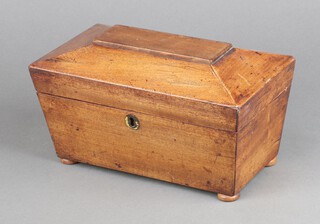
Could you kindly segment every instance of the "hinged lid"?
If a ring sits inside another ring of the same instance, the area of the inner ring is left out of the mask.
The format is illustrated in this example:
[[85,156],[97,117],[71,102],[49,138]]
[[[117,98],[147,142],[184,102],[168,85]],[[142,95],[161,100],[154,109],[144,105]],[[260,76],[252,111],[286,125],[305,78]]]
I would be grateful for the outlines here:
[[[282,88],[289,85],[292,77],[283,75],[294,61],[292,57],[231,48],[231,44],[146,30],[123,26],[110,27],[102,25],[96,25],[47,55],[30,65],[30,71],[36,88],[38,92],[60,96],[133,111],[137,111],[183,122],[222,130],[237,131],[237,118],[240,108],[269,83],[273,80],[279,80],[271,88]],[[277,83],[282,83],[278,87]]]

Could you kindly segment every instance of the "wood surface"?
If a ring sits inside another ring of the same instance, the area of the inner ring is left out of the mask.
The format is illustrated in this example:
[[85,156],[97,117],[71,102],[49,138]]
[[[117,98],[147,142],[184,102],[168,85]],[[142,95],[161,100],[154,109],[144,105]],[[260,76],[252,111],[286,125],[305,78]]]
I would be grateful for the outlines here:
[[77,163],[77,162],[70,160],[62,158],[61,160],[60,158],[60,162],[63,164],[68,165],[72,165]]
[[46,93],[89,102],[93,102],[97,104],[118,108],[132,110],[138,112],[157,116],[185,123],[189,123],[197,126],[210,127],[221,130],[236,131],[237,111],[235,108],[226,107],[201,101],[174,96],[167,94],[162,94],[151,91],[147,91],[120,85],[116,85],[83,78],[75,77],[69,74],[59,74],[55,72],[42,71],[38,69],[30,69],[37,92]]
[[[247,183],[276,156],[278,152],[295,62],[294,57],[233,48],[229,44],[121,26],[110,27],[102,25],[96,25],[30,65],[29,69],[50,130],[59,158],[77,162],[82,162],[179,184],[218,193],[225,198],[235,198]],[[138,130],[131,130],[124,124],[124,119],[127,114],[133,114],[138,117],[141,124]]]
[[[255,100],[259,100],[265,103],[261,105],[261,108],[268,104],[287,87],[291,84],[293,70],[295,61],[293,57],[241,49],[235,48],[218,61],[212,65],[212,69],[219,78],[225,87],[233,101],[235,106],[241,110],[240,116],[248,103],[250,110],[256,112],[260,108],[252,108],[251,105],[254,98],[259,98]],[[268,99],[264,98],[260,95],[257,94],[262,91],[264,96],[267,92]],[[269,94],[270,90],[273,92]],[[288,72],[289,69],[292,72]],[[246,113],[244,117],[248,115]]]
[[239,199],[240,198],[240,194],[232,195],[233,196],[226,195],[219,193],[218,192],[217,197],[220,201],[227,202],[233,202]]
[[210,64],[230,49],[233,45],[227,43],[197,38],[171,34],[138,28],[119,25],[115,25],[106,32],[101,35],[96,37],[93,44],[114,48],[118,48],[128,50],[145,52],[150,54],[164,56],[167,58],[179,58],[184,60]]
[[209,65],[170,59],[137,52],[130,52],[88,44],[98,35],[108,30],[109,26],[95,25],[95,26],[57,49],[51,53],[33,63],[29,67],[37,91],[109,106],[122,108],[174,119],[183,122],[206,127],[212,127],[223,130],[236,131],[237,108],[230,106],[222,107],[218,104],[207,101],[218,97],[225,104],[232,104],[232,100],[220,81],[218,77],[212,76],[212,71]]
[[[218,106],[228,107],[235,109],[245,105],[254,95],[266,85],[278,76],[278,74],[294,62],[292,57],[261,53],[238,49],[234,49],[214,64],[210,65],[162,57],[158,57],[145,53],[128,51],[104,47],[93,45],[89,45],[46,60],[42,60],[32,64],[30,68],[62,74],[110,84],[143,90],[160,94],[164,94],[214,104]],[[287,85],[290,83],[290,77],[282,77]]]
[[53,58],[38,62],[32,65],[32,67],[64,74],[68,74],[87,79],[95,80],[107,83],[142,89],[163,94],[168,94],[180,97],[210,102],[214,100],[221,104],[233,105],[233,100],[226,91],[219,78],[213,75],[210,65],[154,56],[149,54],[109,48],[93,45],[89,45]]
[[[273,97],[290,84],[292,75],[287,77],[278,75],[282,70],[287,68],[294,60],[290,57],[235,49],[231,51],[215,64],[209,65],[159,57],[139,52],[133,52],[91,45],[87,45],[72,51],[68,51],[64,54],[36,62],[30,65],[30,69],[37,91],[81,100],[156,115],[196,125],[215,128],[221,130],[237,131],[237,122],[241,128],[256,114],[257,109],[251,109],[245,104],[267,85],[272,89],[271,83],[277,83],[281,84],[268,99],[256,102],[266,102],[262,104],[257,104],[258,109],[263,107],[270,102]],[[252,113],[248,116],[242,116],[243,113]],[[241,111],[238,123],[237,114]],[[92,33],[88,39],[92,40]],[[81,35],[81,39],[87,39]],[[242,110],[241,107],[249,108]]]
[[[108,107],[39,93],[39,99],[46,118],[58,157],[74,161],[85,163],[140,175],[179,184],[209,191],[231,194],[234,190],[235,146],[236,133],[205,128],[148,115]],[[124,121],[127,114],[134,114],[140,121],[139,129],[133,130],[126,126]]]
[[280,144],[281,137],[285,116],[290,88],[288,87],[269,104],[254,117],[251,122],[238,132],[237,137],[236,175],[235,188],[235,194],[240,192],[243,187],[262,169],[274,158],[277,156]]
[[266,166],[267,167],[271,167],[275,165],[276,165],[277,161],[277,156],[275,157],[270,161],[269,162]]

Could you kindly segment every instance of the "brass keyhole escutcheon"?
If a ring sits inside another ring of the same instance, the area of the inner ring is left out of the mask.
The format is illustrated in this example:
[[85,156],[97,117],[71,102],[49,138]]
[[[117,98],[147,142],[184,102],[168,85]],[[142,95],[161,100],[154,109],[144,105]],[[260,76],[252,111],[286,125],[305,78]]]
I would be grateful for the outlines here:
[[135,115],[129,114],[127,116],[126,114],[125,120],[125,124],[130,128],[136,130],[139,128],[140,124],[139,120],[138,119]]

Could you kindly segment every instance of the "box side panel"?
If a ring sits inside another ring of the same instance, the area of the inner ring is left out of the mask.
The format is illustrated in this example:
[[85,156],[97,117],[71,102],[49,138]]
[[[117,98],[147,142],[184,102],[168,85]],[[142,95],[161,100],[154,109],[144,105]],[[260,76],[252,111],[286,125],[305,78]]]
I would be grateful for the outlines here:
[[238,132],[236,167],[236,174],[235,193],[237,193],[262,169],[277,155],[279,149],[281,136],[284,122],[290,88],[289,86],[268,105],[262,110],[258,112],[251,122]]
[[295,64],[294,60],[286,67],[274,77],[267,82],[253,97],[242,106],[241,105],[238,124],[238,131],[245,127],[250,122],[255,119],[259,111],[263,110],[265,108],[278,96],[287,88],[291,85]]
[[[236,137],[234,132],[220,131],[208,128],[200,127],[149,115],[127,110],[121,110],[99,105],[38,93],[39,99],[46,118],[58,157],[139,175],[183,185],[209,191],[232,195],[234,191],[235,147]],[[134,114],[139,120],[141,125],[138,130],[133,130],[126,126],[124,121],[126,114]]]
[[[239,130],[252,120],[252,116],[246,116],[245,112],[253,112],[254,115],[258,110],[246,110],[246,108],[252,109],[255,106],[263,108],[268,104],[288,86],[292,78],[292,74],[288,73],[288,70],[293,70],[294,61],[294,57],[241,49],[236,48],[232,51],[229,51],[225,56],[212,65],[212,69],[218,75],[230,94],[234,100],[235,104],[241,107],[242,113],[239,122]],[[260,105],[260,102],[265,103]],[[274,80],[278,80],[275,83]]]
[[30,69],[35,87],[38,92],[80,100],[122,109],[126,109],[153,115],[195,125],[230,131],[236,131],[237,110],[235,108],[223,106],[201,101],[179,97],[168,94],[163,94],[134,88],[130,88],[126,86],[111,84],[88,79],[50,72],[41,71],[36,69]]

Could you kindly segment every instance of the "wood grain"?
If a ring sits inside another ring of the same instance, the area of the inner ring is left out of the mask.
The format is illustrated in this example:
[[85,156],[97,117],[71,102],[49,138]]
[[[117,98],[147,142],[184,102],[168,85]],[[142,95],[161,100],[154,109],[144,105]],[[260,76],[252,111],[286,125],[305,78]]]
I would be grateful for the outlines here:
[[[264,94],[269,91],[273,91],[273,93],[268,95],[268,99],[264,98],[260,95],[258,96],[265,104],[261,105],[262,108],[271,102],[273,98],[280,94],[283,90],[291,84],[293,70],[295,61],[293,57],[247,50],[235,48],[231,51],[213,65],[212,66],[213,71],[220,77],[221,81],[232,97],[235,103],[234,105],[238,106],[242,111],[245,105],[255,97],[257,98],[259,91],[266,91],[262,93]],[[251,108],[251,102],[250,104],[251,111],[256,111],[256,108]],[[288,72],[289,69],[292,72]]]
[[[153,116],[132,112],[134,111],[123,110],[52,96],[40,93],[38,94],[58,156],[73,161],[81,162],[162,180],[209,191],[231,194],[234,190],[235,147],[236,133],[215,130],[182,123]],[[132,130],[125,125],[124,119],[127,114],[133,114],[140,120],[140,126],[138,130]]]
[[61,74],[54,72],[43,71],[31,68],[30,70],[37,91],[43,93],[65,97],[108,106],[118,108],[130,110],[174,120],[199,126],[210,127],[221,130],[235,131],[237,123],[237,110],[234,108],[226,107],[202,101],[153,92],[125,86],[106,83],[88,79],[76,77],[66,74]]
[[222,84],[219,78],[213,75],[210,65],[165,58],[142,53],[109,48],[94,45],[90,45],[58,56],[57,57],[35,63],[30,67],[65,74],[71,74],[75,76],[98,81],[146,90],[159,93],[163,93],[186,98],[218,103],[232,106],[234,102]]
[[[65,161],[81,162],[166,181],[209,191],[218,192],[222,200],[230,200],[237,199],[240,191],[254,176],[274,158],[278,153],[295,63],[294,57],[233,48],[230,44],[122,26],[110,27],[98,24],[63,45],[30,65],[29,69],[59,157]],[[124,119],[127,114],[133,114],[139,118],[140,125],[138,130],[132,130],[125,125]]]
[[155,55],[164,56],[167,58],[173,58],[210,64],[230,49],[232,45],[228,43],[221,42],[197,38],[171,34],[138,28],[119,25],[115,25],[110,29],[94,39],[93,43],[99,45],[114,48],[116,48],[134,51],[139,51]]
[[278,74],[267,83],[262,88],[255,92],[255,94],[243,105],[241,107],[238,119],[238,130],[240,130],[244,127],[250,122],[251,122],[258,113],[260,111],[267,107],[267,106],[283,92],[290,88],[293,76],[293,73],[295,65],[295,59],[289,61],[291,63],[281,69]]
[[281,87],[290,85],[292,75],[285,77],[279,75],[283,70],[294,64],[294,59],[290,57],[237,49],[232,50],[224,57],[213,65],[209,65],[159,57],[138,52],[134,52],[89,45],[61,55],[56,57],[34,63],[29,68],[47,71],[52,71],[57,73],[79,77],[102,82],[140,89],[157,93],[162,93],[185,98],[208,102],[226,107],[237,108],[244,105],[271,81],[277,78],[283,80]]
[[240,131],[238,132],[237,141],[236,173],[235,193],[239,193],[242,188],[262,169],[278,154],[283,126],[287,105],[290,88],[287,88],[276,98],[253,118],[251,122]]

